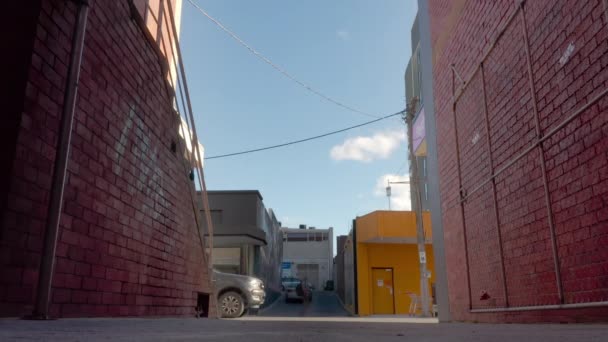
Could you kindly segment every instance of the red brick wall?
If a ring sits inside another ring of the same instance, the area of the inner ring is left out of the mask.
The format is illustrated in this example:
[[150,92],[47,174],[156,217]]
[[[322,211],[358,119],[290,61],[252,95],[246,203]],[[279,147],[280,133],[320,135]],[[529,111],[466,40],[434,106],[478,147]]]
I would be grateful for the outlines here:
[[[445,233],[450,303],[454,320],[497,321],[594,321],[608,319],[608,306],[594,309],[571,309],[500,313],[471,313],[468,308],[485,309],[515,307],[560,304],[549,225],[549,207],[553,214],[564,304],[608,301],[608,96],[602,96],[573,120],[514,164],[508,164],[537,140],[534,115],[534,98],[531,93],[522,15],[527,25],[532,74],[541,136],[547,135],[566,118],[601,95],[608,87],[608,20],[602,0],[526,1],[520,10],[518,1],[494,1],[430,0],[430,10],[434,68],[433,75],[440,173],[440,185]],[[549,206],[546,202],[541,156],[546,160],[546,181],[549,193]],[[460,183],[468,197],[461,209],[459,191]],[[506,167],[491,184],[489,180],[492,173]],[[467,84],[463,86],[457,76],[453,76],[451,65]],[[482,290],[491,295],[489,300],[480,300]],[[485,121],[484,88],[486,95],[488,126]],[[478,68],[483,60],[483,73]],[[494,205],[496,199],[498,221]]]
[[[179,118],[174,111],[158,55],[131,14],[128,0],[114,1],[91,1],[82,65],[58,247],[51,308],[54,315],[65,316],[174,315],[193,315],[198,292],[211,293],[207,267],[200,244],[190,200],[191,183],[185,168],[182,151],[172,152],[171,145],[178,140],[177,129]],[[7,208],[0,236],[0,315],[11,316],[30,313],[35,296],[52,172],[76,10],[72,1],[43,0],[37,28],[17,144]]]

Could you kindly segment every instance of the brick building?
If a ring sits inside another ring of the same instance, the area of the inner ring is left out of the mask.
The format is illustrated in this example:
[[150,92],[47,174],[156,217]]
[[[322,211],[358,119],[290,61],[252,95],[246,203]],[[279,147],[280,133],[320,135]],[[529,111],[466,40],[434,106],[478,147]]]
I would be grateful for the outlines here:
[[[212,292],[207,263],[190,195],[194,189],[178,128],[181,121],[173,106],[172,61],[167,42],[175,36],[167,24],[167,5],[179,12],[176,2],[131,0],[101,1],[89,0],[82,59],[57,246],[50,310],[52,316],[191,315],[200,298],[206,298]],[[40,271],[51,185],[71,53],[74,46],[72,40],[77,22],[79,1],[51,0],[11,1],[3,6],[1,21],[11,29],[12,37],[3,43],[9,63],[4,79],[11,93],[5,99],[2,133],[0,213],[2,221],[0,233],[0,316],[17,316],[32,313]]]
[[420,0],[421,31],[430,30],[430,35],[423,36],[422,58],[432,61],[432,71],[427,69],[425,79],[432,79],[432,102],[424,102],[426,115],[434,118],[439,171],[439,191],[446,250],[450,311],[452,320],[496,322],[565,321],[606,321],[608,315],[608,4],[603,0],[509,1]]

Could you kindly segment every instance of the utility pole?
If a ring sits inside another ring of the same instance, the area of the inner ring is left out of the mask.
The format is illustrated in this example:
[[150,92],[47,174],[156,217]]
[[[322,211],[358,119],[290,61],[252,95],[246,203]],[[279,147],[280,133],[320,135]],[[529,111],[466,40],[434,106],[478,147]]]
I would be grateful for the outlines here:
[[404,113],[404,119],[407,124],[409,157],[411,166],[410,185],[411,190],[414,197],[412,203],[412,208],[415,213],[417,233],[417,243],[419,255],[420,275],[420,281],[422,312],[423,317],[430,317],[429,303],[430,297],[428,279],[428,273],[426,265],[426,259],[425,236],[423,224],[421,200],[419,181],[418,166],[416,157],[414,152],[413,139],[413,121],[417,98],[414,98],[407,107]]

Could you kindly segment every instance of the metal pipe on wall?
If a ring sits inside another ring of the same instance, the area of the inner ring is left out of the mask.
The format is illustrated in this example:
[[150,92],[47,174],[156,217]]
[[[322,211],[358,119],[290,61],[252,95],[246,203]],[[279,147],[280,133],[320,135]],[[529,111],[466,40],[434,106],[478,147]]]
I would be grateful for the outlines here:
[[583,105],[546,133],[539,139],[535,141],[529,146],[523,150],[523,151],[496,170],[491,176],[466,193],[462,200],[465,201],[471,196],[481,190],[486,185],[520,160],[533,150],[537,148],[537,145],[549,139],[559,131],[599,101],[605,96],[608,95],[608,89],[605,89],[594,97],[589,100]]
[[[191,136],[187,115],[187,107],[184,96],[184,91],[182,85],[183,80],[180,79],[179,74],[178,58],[175,51],[176,47],[170,38],[169,44],[170,56],[168,51],[166,57],[168,61],[172,57],[173,63],[169,65],[168,75],[170,83],[174,90],[174,98],[176,109],[181,120],[183,120],[179,106],[180,102],[176,97],[179,92],[181,103],[181,108],[187,120],[180,122],[181,131],[185,142]],[[204,232],[202,228],[202,220],[199,216],[200,212],[198,204],[195,186],[192,186],[190,191],[191,203],[203,256],[207,261],[210,267],[212,267],[211,261],[207,259],[207,254],[205,248]],[[169,30],[173,27],[168,20],[167,15],[163,15],[165,1],[161,0],[161,12],[159,15],[159,27],[162,27],[163,21]],[[188,165],[184,165],[186,174],[192,170],[192,162],[197,160],[196,151],[192,148]],[[175,67],[176,77],[174,78],[172,74],[171,67]],[[174,37],[177,37],[177,32],[172,32]],[[169,0],[167,6],[173,6]],[[182,124],[186,122],[186,127]]]
[[543,145],[541,141],[542,135],[538,110],[538,105],[535,87],[534,83],[531,59],[530,47],[523,3],[520,3],[520,10],[522,26],[522,33],[524,41],[528,74],[530,91],[533,108],[533,113],[535,128],[536,138],[538,142],[536,146],[539,153],[539,162],[541,167],[541,171],[544,190],[545,203],[547,208],[548,222],[550,233],[552,252],[554,263],[554,270],[556,278],[556,283],[559,301],[562,305],[564,302],[564,298],[559,258],[553,214],[553,210],[551,202],[546,166],[546,162],[544,152]]
[[[493,50],[500,39],[507,29],[511,24],[517,15],[520,9],[520,6],[517,6],[514,11],[510,14],[508,18],[501,28],[499,29],[497,34],[484,53],[479,63],[471,73],[467,79],[462,81],[461,86],[456,94],[456,88],[454,91],[453,102],[457,102],[463,94],[465,89],[472,82],[470,82],[475,76],[478,71],[479,73],[481,63],[485,61]],[[519,0],[521,5],[527,0]],[[453,70],[454,72],[454,65],[452,65]]]
[[77,0],[77,17],[72,40],[72,50],[70,58],[60,126],[59,136],[55,159],[50,195],[50,200],[47,215],[44,243],[41,260],[35,304],[31,319],[50,319],[49,310],[50,305],[58,235],[63,202],[64,189],[67,172],[68,161],[74,116],[78,90],[79,79],[89,7],[89,0]]
[[548,310],[563,309],[576,309],[589,308],[608,307],[608,301],[603,301],[601,302],[575,303],[571,304],[540,305],[538,306],[525,306],[505,308],[478,309],[469,310],[472,313],[490,313],[507,312],[530,311]]
[[[465,196],[462,181],[461,161],[460,154],[460,147],[458,133],[458,125],[456,111],[456,101],[454,101],[452,105],[454,120],[455,147],[456,151],[456,158],[458,182],[459,194],[459,203],[462,220],[462,224],[465,256],[466,273],[468,296],[468,301],[469,309],[472,309],[472,295],[470,271],[469,255],[468,245],[467,230],[463,197]],[[454,96],[455,86],[455,70],[452,68],[452,90]]]
[[[494,212],[496,222],[497,236],[499,248],[499,255],[501,267],[503,294],[505,298],[505,306],[509,308],[509,303],[507,282],[504,258],[504,255],[502,239],[502,235],[500,227],[500,218],[497,199],[496,183],[494,178],[492,178],[491,187],[492,185],[492,193]],[[492,175],[494,171],[494,162],[492,156],[492,145],[490,133],[490,124],[488,110],[486,89],[485,82],[485,72],[483,63],[482,61],[480,68],[480,74],[482,85],[482,95],[484,110],[484,116],[486,131],[486,141],[488,149],[488,157],[490,172]]]
[[195,125],[193,113],[190,96],[188,88],[185,70],[183,63],[183,58],[179,41],[177,38],[177,28],[171,2],[169,0],[168,12],[174,34],[176,35],[175,44],[178,60],[179,67],[181,74],[187,103],[189,119],[192,127],[192,147],[196,154],[197,158],[196,162],[200,178],[202,199],[205,212],[205,217],[207,224],[207,229],[209,234],[208,243],[209,253],[208,255],[209,269],[212,270],[213,260],[213,225],[210,214],[209,201],[207,195],[207,191],[202,164],[202,158],[199,147],[199,141]]

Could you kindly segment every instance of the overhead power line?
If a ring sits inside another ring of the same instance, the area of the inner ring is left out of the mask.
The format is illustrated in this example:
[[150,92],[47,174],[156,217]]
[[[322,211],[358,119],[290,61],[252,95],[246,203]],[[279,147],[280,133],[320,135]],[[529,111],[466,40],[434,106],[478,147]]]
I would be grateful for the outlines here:
[[370,117],[379,118],[379,116],[362,111],[338,101],[301,81],[260,53],[240,38],[233,32],[224,26],[221,22],[210,15],[205,10],[192,0],[187,1],[222,30],[232,37],[236,41],[252,53],[252,54],[266,63],[290,80],[294,82],[308,91],[327,101],[352,112]]
[[203,158],[206,160],[224,158],[239,155],[252,153],[267,150],[274,149],[287,146],[301,143],[333,135],[364,126],[384,120],[405,113],[405,110],[395,113],[356,125],[319,135],[307,138],[284,143],[260,148],[231,153],[207,157]]
[[397,170],[395,174],[398,175],[400,175],[401,171],[403,171],[408,162],[407,158],[401,165],[398,170]]

